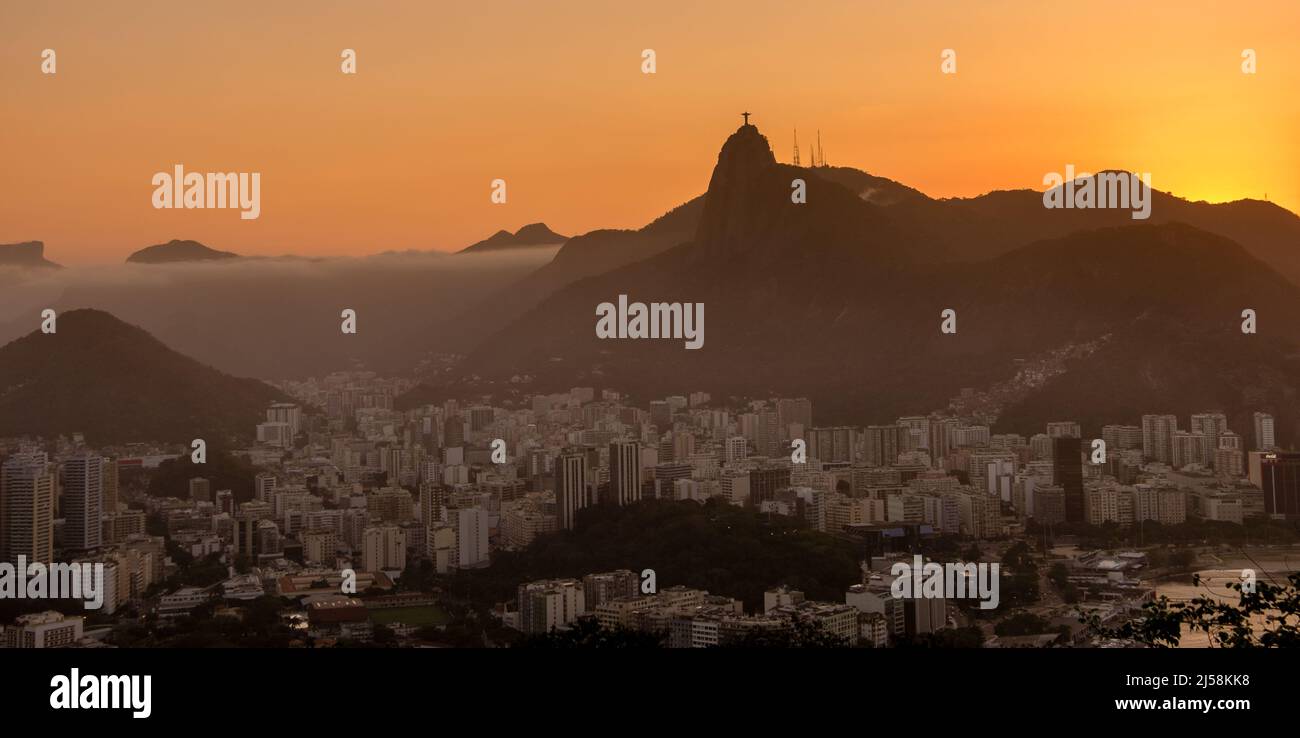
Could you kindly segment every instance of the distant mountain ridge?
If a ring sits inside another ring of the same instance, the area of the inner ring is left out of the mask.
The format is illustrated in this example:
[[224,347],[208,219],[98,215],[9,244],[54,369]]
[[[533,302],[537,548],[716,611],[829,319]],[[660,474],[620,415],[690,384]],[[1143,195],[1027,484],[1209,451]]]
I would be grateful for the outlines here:
[[240,254],[216,250],[196,241],[174,239],[166,243],[150,246],[134,252],[126,259],[126,263],[135,263],[156,264],[209,261],[239,258]]
[[467,247],[456,253],[479,253],[487,251],[521,248],[534,246],[563,244],[569,238],[556,233],[543,223],[532,223],[522,227],[513,234],[505,230],[500,230],[492,236]]
[[[1126,209],[1106,216],[1043,209],[1041,193],[1031,193],[1036,210],[1024,220],[1004,218],[1001,240],[975,232],[968,241],[993,253],[968,262],[950,258],[960,250],[925,249],[926,240],[959,239],[963,225],[1000,220],[994,212],[1027,213],[1028,194],[995,193],[978,202],[933,200],[900,189],[882,206],[843,183],[847,174],[779,164],[756,127],[744,126],[728,139],[719,155],[693,239],[642,260],[571,283],[541,301],[470,354],[461,376],[479,392],[515,377],[533,377],[529,390],[542,392],[584,384],[621,389],[641,399],[699,389],[727,395],[813,397],[818,423],[868,422],[944,408],[964,388],[988,387],[1017,375],[1019,362],[1062,347],[1097,344],[1108,365],[1091,358],[1071,360],[1062,375],[1009,401],[1003,416],[1027,432],[1055,416],[1114,422],[1138,422],[1137,413],[1225,411],[1238,431],[1251,409],[1275,412],[1287,438],[1295,429],[1300,382],[1294,357],[1300,331],[1287,317],[1300,313],[1300,288],[1279,274],[1273,262],[1229,239],[1183,223],[1133,221]],[[600,340],[594,335],[595,306],[624,293],[632,300],[706,303],[706,346],[686,352],[679,341]],[[1240,313],[1247,306],[1270,318],[1269,329],[1251,337],[1240,333]],[[455,379],[411,393],[404,406],[455,389]],[[940,334],[940,312],[957,310],[958,334]],[[806,179],[808,202],[791,203],[791,179]],[[937,220],[918,234],[919,214],[928,208]],[[1156,212],[1176,201],[1157,192]],[[1018,243],[1039,230],[1063,232]],[[1086,227],[1115,218],[1120,226]]]
[[43,268],[60,268],[62,266],[44,258],[44,244],[41,240],[10,244],[0,244],[0,266],[9,266]]

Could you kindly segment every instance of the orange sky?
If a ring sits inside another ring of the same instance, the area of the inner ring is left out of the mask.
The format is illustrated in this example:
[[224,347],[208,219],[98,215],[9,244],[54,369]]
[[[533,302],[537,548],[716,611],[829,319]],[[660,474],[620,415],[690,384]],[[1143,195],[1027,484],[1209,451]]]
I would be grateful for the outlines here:
[[[1300,5],[1293,0],[1249,2],[884,2],[535,2],[123,2],[7,3],[0,7],[0,243],[43,239],[48,258],[67,264],[117,262],[140,247],[179,237],[246,254],[359,255],[393,249],[457,249],[495,231],[541,220],[565,235],[603,227],[637,227],[704,190],[719,147],[748,108],[782,161],[789,161],[793,127],[806,142],[820,127],[828,161],[896,179],[934,196],[969,196],[1000,188],[1041,187],[1045,172],[1113,168],[1150,171],[1155,188],[1211,202],[1262,196],[1300,212]],[[190,171],[258,171],[262,177],[261,218],[242,221],[234,210],[154,210],[150,178],[180,162]],[[338,67],[342,48],[357,49],[358,74],[344,76]],[[490,181],[507,180],[508,204],[490,204]],[[957,75],[939,73],[943,48],[957,50]],[[640,73],[642,48],[658,52],[658,74]],[[1240,73],[1243,48],[1257,50],[1258,74]],[[57,75],[39,71],[44,47],[57,51]]]

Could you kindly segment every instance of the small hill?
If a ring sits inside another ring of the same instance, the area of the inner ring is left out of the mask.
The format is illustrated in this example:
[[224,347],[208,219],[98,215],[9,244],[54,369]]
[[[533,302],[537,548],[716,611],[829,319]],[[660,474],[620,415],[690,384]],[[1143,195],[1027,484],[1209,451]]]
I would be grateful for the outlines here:
[[61,268],[61,266],[44,258],[44,244],[39,240],[19,243],[9,244],[0,244],[0,266],[32,267],[41,268]]
[[56,332],[48,335],[37,330],[0,348],[0,436],[40,435],[48,437],[82,431],[91,444],[133,442],[184,442],[203,437],[209,444],[231,438],[250,439],[268,404],[287,398],[276,389],[257,380],[231,377],[174,351],[144,331],[102,311],[85,309],[59,314]]
[[151,264],[197,262],[239,258],[238,254],[216,250],[194,240],[178,240],[174,239],[166,243],[150,246],[132,253],[127,259],[127,263],[140,263]]
[[566,241],[568,237],[556,233],[543,223],[535,223],[524,226],[512,234],[505,230],[501,230],[490,237],[465,248],[457,253],[479,253],[491,251],[560,244]]
[[653,568],[659,588],[683,585],[744,600],[747,612],[761,611],[764,590],[783,583],[805,592],[809,599],[841,601],[847,587],[860,581],[859,560],[861,553],[851,542],[809,529],[801,520],[784,516],[767,516],[713,499],[703,504],[689,501],[646,500],[625,507],[598,505],[579,512],[576,530],[541,536],[523,551],[495,553],[491,567],[465,574],[456,586],[467,586],[474,596],[488,603],[514,599],[518,584],[538,579],[579,576],[623,568],[639,572]]

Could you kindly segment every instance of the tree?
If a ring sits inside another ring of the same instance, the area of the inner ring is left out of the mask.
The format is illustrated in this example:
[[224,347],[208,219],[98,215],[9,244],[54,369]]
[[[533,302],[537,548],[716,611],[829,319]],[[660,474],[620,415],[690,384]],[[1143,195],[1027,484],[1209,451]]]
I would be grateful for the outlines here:
[[788,628],[754,628],[747,630],[741,638],[725,645],[729,647],[744,648],[844,648],[850,645],[843,639],[828,631],[820,621],[806,617],[793,617]]
[[528,648],[662,648],[664,638],[662,634],[648,633],[620,627],[609,629],[603,627],[595,618],[581,618],[565,630],[553,629],[547,633],[530,636],[518,642],[515,647]]
[[[1142,617],[1125,623],[1117,628],[1103,628],[1097,615],[1079,619],[1091,632],[1102,637],[1128,639],[1157,648],[1170,648],[1179,646],[1183,626],[1208,634],[1212,646],[1239,648],[1300,646],[1300,572],[1288,576],[1286,584],[1254,583],[1252,591],[1247,591],[1242,583],[1228,583],[1227,588],[1239,593],[1238,603],[1224,602],[1213,596],[1199,596],[1188,602],[1172,602],[1165,596],[1144,605]],[[1192,580],[1199,584],[1198,574]]]

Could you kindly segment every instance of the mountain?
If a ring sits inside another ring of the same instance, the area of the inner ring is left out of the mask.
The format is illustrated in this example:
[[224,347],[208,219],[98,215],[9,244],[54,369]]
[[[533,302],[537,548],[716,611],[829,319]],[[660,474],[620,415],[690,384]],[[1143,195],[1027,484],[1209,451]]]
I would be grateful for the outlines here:
[[[111,267],[52,270],[40,280],[30,276],[7,287],[4,270],[0,270],[0,344],[21,337],[39,323],[41,309],[52,308],[62,314],[81,307],[103,310],[146,330],[175,350],[232,375],[268,379],[320,376],[333,371],[361,368],[387,373],[408,372],[430,354],[456,350],[446,338],[454,329],[474,337],[473,323],[494,319],[494,312],[460,317],[465,308],[511,285],[550,260],[555,248],[527,248],[454,256],[442,253],[387,254],[358,258],[306,259],[245,257],[153,268],[130,263]],[[357,334],[345,335],[339,329],[343,309],[357,311]]]
[[[1231,239],[1295,283],[1300,285],[1300,217],[1272,203],[1252,199],[1217,204],[1187,201],[1153,188],[1150,216],[1147,220],[1133,220],[1130,210],[1121,208],[1079,209],[1050,209],[1043,207],[1043,193],[1032,190],[997,191],[976,197],[936,200],[924,196],[897,199],[888,210],[909,235],[910,248],[923,262],[976,261],[995,257],[1030,243],[1083,231],[1140,224],[1184,223]],[[1078,184],[1090,178],[1096,188],[1099,174],[1075,179]]]
[[505,287],[473,302],[447,324],[443,339],[448,348],[462,352],[471,350],[558,290],[579,280],[604,273],[625,265],[640,261],[691,239],[697,226],[704,197],[696,197],[638,230],[604,229],[569,238],[549,262]]
[[231,377],[172,350],[141,329],[99,310],[74,310],[58,315],[56,332],[49,334],[35,331],[0,348],[0,436],[38,435],[49,437],[83,431],[89,443],[99,444],[150,441],[186,443],[203,437],[211,446],[231,438],[251,439],[269,403],[286,399],[279,391],[261,381]]
[[19,243],[9,244],[0,244],[0,267],[8,266],[44,268],[60,268],[59,264],[44,259],[44,244],[39,240]]
[[848,586],[861,580],[858,548],[848,540],[813,530],[795,517],[765,515],[713,499],[704,503],[648,499],[628,505],[594,505],[578,512],[576,529],[539,536],[523,551],[494,553],[491,567],[465,571],[448,583],[456,594],[489,604],[508,599],[517,591],[519,581],[579,576],[587,572],[640,567],[644,561],[654,561],[659,587],[685,585],[744,600],[747,611],[762,611],[763,592],[779,581],[805,592],[810,599],[836,600]]
[[[1300,375],[1295,358],[1300,329],[1289,317],[1300,311],[1300,289],[1235,241],[1188,224],[1129,221],[1120,227],[1070,230],[974,262],[938,258],[919,247],[911,196],[881,206],[817,169],[800,169],[777,163],[758,129],[745,125],[728,139],[718,156],[694,239],[654,256],[566,286],[480,345],[468,358],[460,381],[481,391],[516,376],[533,378],[527,391],[548,391],[585,384],[622,389],[643,399],[701,389],[723,396],[810,396],[818,424],[880,422],[946,408],[966,389],[990,395],[991,410],[1023,433],[1039,432],[1046,420],[1079,417],[1095,422],[1137,422],[1141,413],[1223,411],[1238,419],[1251,410],[1272,410],[1288,438],[1294,431]],[[688,351],[681,340],[598,340],[594,307],[622,294],[631,301],[705,303],[705,345]],[[1240,334],[1241,312],[1248,307],[1259,312],[1260,334]],[[791,203],[791,177],[807,179],[807,204]],[[941,310],[957,310],[958,333],[940,333]],[[417,398],[457,389],[453,381],[416,393]],[[1002,230],[1014,233],[1022,224],[1009,217]]]
[[533,223],[522,227],[513,234],[505,230],[500,230],[492,236],[469,246],[456,253],[479,253],[488,251],[521,248],[533,246],[554,245],[565,242],[567,237],[557,234],[542,223]]
[[193,240],[178,240],[174,239],[166,243],[150,246],[132,253],[127,259],[127,263],[140,263],[153,264],[208,261],[238,258],[239,254],[215,250]]

